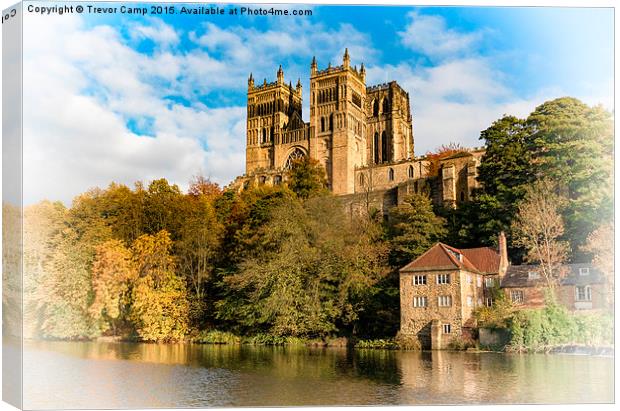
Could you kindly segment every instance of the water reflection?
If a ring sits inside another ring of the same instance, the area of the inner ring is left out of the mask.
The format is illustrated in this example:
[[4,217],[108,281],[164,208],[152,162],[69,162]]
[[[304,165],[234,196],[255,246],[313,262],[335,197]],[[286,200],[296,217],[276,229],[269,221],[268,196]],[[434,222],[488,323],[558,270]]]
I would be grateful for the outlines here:
[[495,354],[491,353],[411,352],[283,347],[222,346],[178,344],[174,345],[107,343],[28,342],[24,358],[24,377],[28,384],[24,389],[25,407],[30,408],[205,407],[212,406],[353,405],[500,403],[534,403],[613,402],[613,359],[593,357]]

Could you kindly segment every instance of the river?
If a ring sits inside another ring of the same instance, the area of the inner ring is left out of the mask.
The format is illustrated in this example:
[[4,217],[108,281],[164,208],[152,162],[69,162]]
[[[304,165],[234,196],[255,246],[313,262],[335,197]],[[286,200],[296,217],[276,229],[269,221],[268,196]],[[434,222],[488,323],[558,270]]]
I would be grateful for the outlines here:
[[603,357],[563,355],[446,352],[411,352],[376,350],[353,350],[329,348],[194,345],[188,344],[162,345],[154,344],[83,342],[25,342],[24,347],[24,407],[29,409],[188,407],[339,405],[485,404],[492,403],[611,403],[614,399],[613,387],[614,369],[613,358]]

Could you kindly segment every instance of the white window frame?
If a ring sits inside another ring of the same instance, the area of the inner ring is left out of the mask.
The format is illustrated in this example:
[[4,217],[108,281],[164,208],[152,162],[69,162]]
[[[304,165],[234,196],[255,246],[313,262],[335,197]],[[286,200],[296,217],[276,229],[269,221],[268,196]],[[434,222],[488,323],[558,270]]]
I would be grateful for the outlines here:
[[468,284],[472,284],[473,280],[472,281],[472,276],[469,274],[467,274],[467,282]]
[[428,298],[425,296],[415,296],[413,299],[413,307],[418,308],[423,308],[428,306]]
[[417,286],[418,285],[426,285],[427,283],[427,276],[425,275],[414,275],[413,278],[413,285]]
[[442,330],[443,334],[450,334],[451,332],[451,324],[443,324]]
[[590,268],[588,267],[583,267],[579,268],[579,275],[582,276],[588,276],[590,273]]
[[480,287],[478,288],[482,287],[482,278],[481,276],[477,276],[477,287]]
[[540,274],[536,271],[528,271],[528,280],[533,280],[540,279]]
[[[592,300],[592,291],[590,286],[588,285],[584,285],[586,286],[576,286],[575,289],[575,301],[580,302],[591,302]],[[581,298],[580,288],[581,289],[583,290],[583,298]]]
[[487,288],[491,288],[495,286],[495,279],[491,277],[487,277],[489,278],[485,278],[485,287]]
[[[525,299],[524,293],[523,290],[511,290],[510,293],[511,301],[514,303],[519,304],[523,304]],[[518,298],[515,298],[515,296],[518,296]]]
[[436,283],[439,285],[446,284],[450,284],[450,274],[437,274],[436,279]]
[[451,307],[452,305],[452,296],[450,295],[440,295],[442,296],[438,296],[438,306],[441,307]]

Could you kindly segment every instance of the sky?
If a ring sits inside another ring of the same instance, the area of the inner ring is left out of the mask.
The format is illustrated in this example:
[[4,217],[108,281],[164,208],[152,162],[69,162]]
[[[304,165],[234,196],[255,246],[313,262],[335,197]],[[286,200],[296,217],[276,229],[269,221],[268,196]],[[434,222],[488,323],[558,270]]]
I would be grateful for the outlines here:
[[[352,65],[366,64],[368,85],[395,80],[409,93],[413,117],[416,156],[453,141],[466,147],[483,146],[479,133],[504,114],[525,117],[544,101],[568,95],[613,110],[613,9],[607,8],[303,6],[276,5],[280,9],[311,9],[312,16],[142,16],[122,14],[72,14],[43,16],[26,12],[24,22],[24,198],[26,205],[45,199],[69,202],[76,195],[93,187],[105,187],[113,181],[130,185],[163,177],[185,189],[192,176],[202,174],[224,186],[244,172],[247,77],[251,71],[257,82],[274,81],[280,63],[287,82],[301,79],[304,93],[304,119],[308,121],[309,74],[312,57],[316,56],[320,68],[342,64],[343,50],[348,46]],[[122,3],[100,5],[121,7]]]

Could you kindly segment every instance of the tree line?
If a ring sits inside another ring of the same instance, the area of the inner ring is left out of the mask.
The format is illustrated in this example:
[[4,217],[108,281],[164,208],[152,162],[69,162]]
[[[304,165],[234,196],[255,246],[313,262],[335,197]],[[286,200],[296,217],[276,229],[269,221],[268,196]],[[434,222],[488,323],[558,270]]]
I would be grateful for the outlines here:
[[480,163],[478,178],[481,184],[471,202],[450,210],[432,204],[428,193],[413,194],[401,205],[390,210],[386,219],[374,209],[350,217],[338,199],[327,191],[324,169],[311,159],[298,160],[291,169],[287,185],[254,187],[240,192],[224,190],[204,177],[194,177],[186,193],[164,179],[127,186],[114,183],[104,189],[96,188],[76,197],[69,208],[58,202],[45,201],[24,209],[24,294],[26,335],[44,338],[75,339],[110,335],[149,341],[176,341],[205,330],[224,330],[240,335],[262,334],[308,338],[335,336],[392,337],[399,328],[398,270],[440,240],[456,247],[495,245],[500,230],[509,234],[513,262],[537,260],[523,236],[523,207],[533,186],[544,179],[562,202],[556,208],[562,227],[554,239],[563,243],[563,259],[597,258],[604,264],[605,241],[593,242],[586,239],[606,237],[600,230],[613,218],[613,131],[611,114],[600,107],[590,107],[573,98],[562,98],[541,104],[526,120],[506,115],[480,133],[487,150]]

